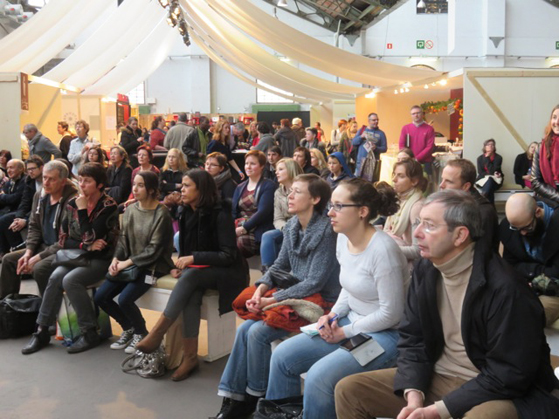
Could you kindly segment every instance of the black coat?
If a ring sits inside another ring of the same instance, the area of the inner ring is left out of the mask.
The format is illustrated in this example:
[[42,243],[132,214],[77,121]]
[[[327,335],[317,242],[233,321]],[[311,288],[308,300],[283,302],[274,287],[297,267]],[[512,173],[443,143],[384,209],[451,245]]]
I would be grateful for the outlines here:
[[0,194],[0,213],[4,214],[5,213],[12,212],[16,211],[19,205],[23,195],[26,183],[26,176],[22,176],[15,181],[11,179],[6,182],[2,188],[3,194]]
[[[544,332],[545,316],[541,304],[528,286],[503,259],[491,252],[486,252],[482,244],[477,242],[472,272],[464,299],[461,324],[463,341],[468,357],[480,372],[478,376],[442,398],[452,417],[459,418],[474,407],[487,401],[507,398],[514,402],[520,419],[545,418],[559,418],[559,400],[549,393],[559,385],[550,364],[550,352]],[[434,366],[444,349],[444,336],[437,303],[437,284],[443,277],[430,261],[421,258],[415,266],[411,285],[408,292],[404,318],[399,327],[400,339],[398,344],[399,354],[394,385],[395,393],[402,396],[404,389],[417,389],[427,393],[430,386]]]
[[521,178],[526,175],[527,175],[532,165],[532,160],[528,159],[527,153],[520,153],[516,158],[514,164],[514,168],[513,170],[515,178],[515,183],[525,189],[525,181]]
[[248,266],[237,248],[234,221],[231,214],[231,208],[227,205],[216,204],[212,209],[200,209],[194,212],[190,206],[183,207],[179,222],[179,252],[180,256],[193,255],[195,265],[209,265],[213,268],[221,268],[217,280],[217,286],[219,293],[219,307],[220,315],[232,311],[232,302],[248,284]]
[[28,220],[32,206],[34,196],[36,192],[36,181],[29,177],[25,177],[25,188],[20,202],[15,215],[15,218],[18,218]]
[[143,144],[143,143],[137,140],[138,138],[143,137],[142,131],[138,128],[135,130],[133,130],[128,126],[121,130],[121,134],[120,145],[126,150],[129,155],[137,154],[137,148]]
[[510,224],[506,218],[501,221],[500,228],[500,237],[504,247],[503,258],[514,267],[516,271],[523,275],[528,281],[543,273],[548,276],[559,279],[559,210],[555,210],[553,214],[543,242],[543,254],[545,261],[543,264],[533,259],[526,251],[521,234],[517,231],[510,230]]
[[502,156],[495,153],[493,162],[487,157],[483,154],[477,158],[477,166],[478,176],[476,181],[481,179],[487,175],[494,175],[495,171],[502,175]]
[[180,192],[181,188],[176,186],[177,184],[181,185],[184,173],[180,171],[173,171],[169,169],[160,173],[160,183],[159,185],[161,194],[160,196],[161,200],[166,196],[173,192],[178,191]]
[[487,244],[486,248],[490,248],[493,252],[498,252],[499,248],[499,226],[498,215],[494,206],[490,201],[479,193],[473,186],[470,190],[471,195],[475,199],[481,214],[482,225],[484,235],[479,239]]
[[108,186],[106,189],[106,193],[111,197],[119,204],[125,202],[130,194],[132,187],[132,168],[123,161],[117,169],[115,165],[110,165],[107,171],[108,181]]

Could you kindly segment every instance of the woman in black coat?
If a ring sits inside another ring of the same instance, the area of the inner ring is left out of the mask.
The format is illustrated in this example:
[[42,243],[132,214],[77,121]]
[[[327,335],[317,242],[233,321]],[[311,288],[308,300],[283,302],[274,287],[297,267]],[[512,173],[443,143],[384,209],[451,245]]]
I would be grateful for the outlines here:
[[217,186],[218,194],[220,194],[222,202],[227,201],[230,205],[237,186],[237,184],[233,179],[228,166],[227,157],[221,153],[215,152],[210,154],[206,157],[205,166],[205,170],[212,175]]
[[[125,149],[129,156],[136,155],[138,147],[144,144],[144,140],[142,130],[138,126],[138,119],[134,117],[130,117],[128,121],[128,125],[122,129],[121,134],[120,145]],[[133,164],[134,168],[136,166]]]
[[476,180],[476,186],[481,187],[481,194],[487,198],[492,203],[494,203],[494,192],[501,187],[503,183],[502,162],[502,156],[496,153],[496,144],[494,139],[487,139],[483,145],[483,154],[477,158],[477,164],[478,176]]
[[530,180],[533,157],[538,146],[538,142],[532,142],[528,147],[527,151],[520,154],[516,157],[513,170],[515,178],[515,183],[523,188],[531,186]]
[[230,208],[220,203],[215,182],[210,174],[200,169],[192,169],[183,177],[181,194],[183,209],[180,220],[179,257],[176,263],[176,268],[170,272],[174,277],[179,279],[172,292],[166,307],[157,324],[143,340],[135,348],[145,353],[151,353],[159,347],[166,332],[182,312],[183,318],[183,361],[172,377],[175,382],[187,378],[198,365],[197,355],[201,305],[204,292],[208,289],[217,289],[219,293],[219,310],[221,315],[232,310],[232,302],[248,283],[248,270],[237,249],[234,223]]
[[132,173],[132,169],[129,164],[128,155],[124,148],[120,146],[113,146],[110,151],[110,161],[111,163],[107,171],[108,185],[105,192],[117,202],[118,205],[126,201],[132,189],[132,183],[131,179]]

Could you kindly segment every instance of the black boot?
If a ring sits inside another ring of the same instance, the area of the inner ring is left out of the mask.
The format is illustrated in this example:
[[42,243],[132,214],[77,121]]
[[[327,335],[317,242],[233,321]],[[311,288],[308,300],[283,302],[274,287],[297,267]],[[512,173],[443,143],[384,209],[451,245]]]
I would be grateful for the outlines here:
[[246,417],[250,415],[255,412],[257,403],[259,398],[254,396],[249,395],[245,395],[245,401],[239,401],[228,398],[224,398],[221,409],[215,419],[241,419]]
[[50,335],[47,327],[43,327],[38,331],[32,334],[31,340],[28,343],[22,350],[22,354],[31,354],[36,352],[45,347],[49,344],[50,340]]
[[70,354],[83,352],[93,348],[100,344],[101,339],[95,328],[86,330],[75,343],[66,350]]

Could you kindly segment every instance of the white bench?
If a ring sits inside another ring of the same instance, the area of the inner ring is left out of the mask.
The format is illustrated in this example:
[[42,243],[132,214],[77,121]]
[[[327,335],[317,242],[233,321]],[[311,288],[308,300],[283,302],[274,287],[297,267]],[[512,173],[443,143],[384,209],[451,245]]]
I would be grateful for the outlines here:
[[[207,362],[211,362],[230,354],[234,342],[236,329],[236,313],[232,311],[222,316],[219,315],[219,295],[217,291],[213,290],[208,290],[204,295],[201,310],[201,318],[207,321],[208,355],[202,358]],[[138,299],[135,303],[141,308],[162,312],[164,311],[169,297],[177,281],[172,275],[167,275],[158,279],[157,284],[151,288],[148,292]],[[179,326],[170,332],[178,333],[182,333]]]

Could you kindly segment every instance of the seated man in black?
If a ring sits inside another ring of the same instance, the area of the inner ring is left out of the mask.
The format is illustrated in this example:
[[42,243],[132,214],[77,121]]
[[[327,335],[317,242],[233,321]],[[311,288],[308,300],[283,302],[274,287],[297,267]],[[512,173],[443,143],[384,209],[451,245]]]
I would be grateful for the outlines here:
[[4,232],[11,223],[12,219],[12,215],[17,209],[22,198],[25,187],[25,165],[20,159],[11,159],[7,164],[7,172],[9,179],[4,185],[0,191],[0,257],[9,252],[11,246],[6,237]]
[[338,383],[335,394],[336,412],[339,419],[379,417],[388,417],[401,419],[440,418],[530,419],[559,417],[559,383],[550,364],[550,351],[544,332],[544,313],[540,303],[526,283],[497,253],[485,251],[484,245],[477,242],[482,233],[480,212],[476,201],[465,192],[450,190],[433,194],[427,198],[420,214],[419,223],[414,232],[422,257],[416,264],[407,297],[404,316],[399,328],[397,368],[381,370],[349,376]]
[[[559,212],[542,201],[536,201],[532,196],[522,193],[513,194],[508,200],[505,208],[506,218],[500,223],[500,236],[504,249],[503,257],[508,262],[528,281],[533,281],[533,288],[540,293],[540,300],[544,307],[547,325],[553,324],[559,317]],[[541,286],[544,282],[551,283],[545,290]],[[550,292],[554,295],[544,295]]]
[[43,168],[43,197],[40,191],[35,194],[31,212],[25,250],[21,250],[9,253],[3,257],[0,274],[0,299],[10,294],[19,292],[22,274],[32,274],[38,285],[40,294],[44,292],[50,276],[54,269],[52,262],[58,249],[59,231],[67,200],[77,194],[77,189],[68,179],[69,169],[63,162],[56,160],[51,160]]

